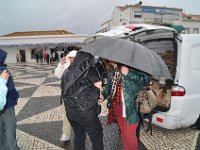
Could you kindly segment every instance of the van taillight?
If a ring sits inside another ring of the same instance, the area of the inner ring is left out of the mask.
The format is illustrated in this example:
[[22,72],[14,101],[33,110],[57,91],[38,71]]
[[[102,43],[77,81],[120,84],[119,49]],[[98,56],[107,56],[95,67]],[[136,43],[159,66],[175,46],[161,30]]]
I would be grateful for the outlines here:
[[184,96],[186,91],[185,92],[185,88],[181,86],[172,86],[171,95],[174,96]]
[[157,117],[156,116],[156,121],[162,123],[163,123],[163,118]]

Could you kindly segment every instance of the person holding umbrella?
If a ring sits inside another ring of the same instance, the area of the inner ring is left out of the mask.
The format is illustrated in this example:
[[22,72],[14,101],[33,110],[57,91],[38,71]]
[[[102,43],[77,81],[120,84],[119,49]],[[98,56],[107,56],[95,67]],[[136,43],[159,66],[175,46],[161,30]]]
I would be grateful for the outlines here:
[[110,72],[110,75],[109,80],[107,85],[103,90],[100,97],[101,99],[98,101],[102,101],[105,99],[109,99],[110,96],[110,100],[108,100],[109,113],[108,118],[108,124],[110,124],[114,122],[114,121],[118,121],[117,122],[121,131],[121,136],[124,147],[124,150],[137,150],[138,148],[138,139],[136,135],[136,129],[138,125],[139,119],[137,110],[136,101],[137,92],[150,82],[150,75],[141,71],[115,62],[110,62],[113,67]]
[[138,92],[145,86],[149,84],[150,80],[150,75],[155,78],[163,77],[166,79],[172,79],[171,73],[165,63],[158,54],[144,46],[136,42],[116,37],[96,36],[91,36],[84,41],[85,44],[80,51],[86,52],[104,59],[112,61],[111,63],[113,67],[110,73],[110,78],[107,85],[103,90],[101,95],[99,101],[108,100],[109,113],[108,118],[108,125],[116,120],[118,123],[121,130],[121,135],[124,147],[125,150],[138,150],[138,142],[136,134],[136,129],[138,125],[139,120],[138,113],[136,107],[136,97]]

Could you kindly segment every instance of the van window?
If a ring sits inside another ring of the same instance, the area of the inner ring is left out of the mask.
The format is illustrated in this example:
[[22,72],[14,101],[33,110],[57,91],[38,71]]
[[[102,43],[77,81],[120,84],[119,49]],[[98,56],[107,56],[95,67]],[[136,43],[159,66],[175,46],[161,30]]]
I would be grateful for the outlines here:
[[159,40],[161,41],[157,40],[153,40],[155,41],[150,41],[143,43],[141,43],[141,44],[157,53],[157,54],[161,55],[162,54],[164,50],[170,50],[174,51],[174,44],[172,40]]
[[157,54],[161,56],[162,60],[163,59],[167,66],[171,74],[173,79],[175,78],[176,68],[176,53],[174,47],[174,42],[171,40],[166,40],[162,39],[164,40],[155,40],[142,43],[142,45],[143,45],[148,48],[152,50],[157,53]]
[[191,63],[191,68],[197,70],[195,69],[200,70],[200,58],[199,60],[200,52],[200,45],[197,46],[192,48]]
[[131,37],[131,40],[137,42],[150,49],[157,53],[159,55],[160,55],[166,64],[171,74],[173,79],[175,78],[177,61],[177,44],[175,40],[174,39],[174,35],[175,37],[174,31],[164,30],[160,29],[158,30],[144,30],[143,32],[139,32],[135,34],[135,35]]

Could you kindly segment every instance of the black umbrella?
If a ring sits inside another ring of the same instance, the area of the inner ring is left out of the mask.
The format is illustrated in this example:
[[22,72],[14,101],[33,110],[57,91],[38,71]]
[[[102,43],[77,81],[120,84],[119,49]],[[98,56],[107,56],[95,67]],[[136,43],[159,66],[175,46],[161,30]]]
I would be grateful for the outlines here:
[[163,77],[166,79],[172,79],[171,75],[165,63],[162,59],[161,57],[151,50],[137,43],[127,40],[114,37],[97,36],[93,36],[85,40],[86,44],[82,47],[81,51],[87,52],[92,54],[92,55],[96,56],[124,64],[135,68],[148,73],[156,77]]

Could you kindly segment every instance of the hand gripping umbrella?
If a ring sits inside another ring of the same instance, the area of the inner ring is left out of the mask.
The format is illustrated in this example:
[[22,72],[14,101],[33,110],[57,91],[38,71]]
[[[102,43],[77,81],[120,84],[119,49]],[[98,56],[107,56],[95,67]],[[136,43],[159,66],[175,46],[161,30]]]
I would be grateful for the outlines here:
[[171,75],[165,63],[160,56],[151,50],[135,42],[130,41],[128,40],[122,39],[115,37],[95,36],[94,36],[85,40],[85,44],[82,48],[81,51],[83,51],[91,54],[95,56],[98,56],[102,58],[117,62],[140,70],[150,74],[156,77],[163,77],[166,79],[172,79]]

